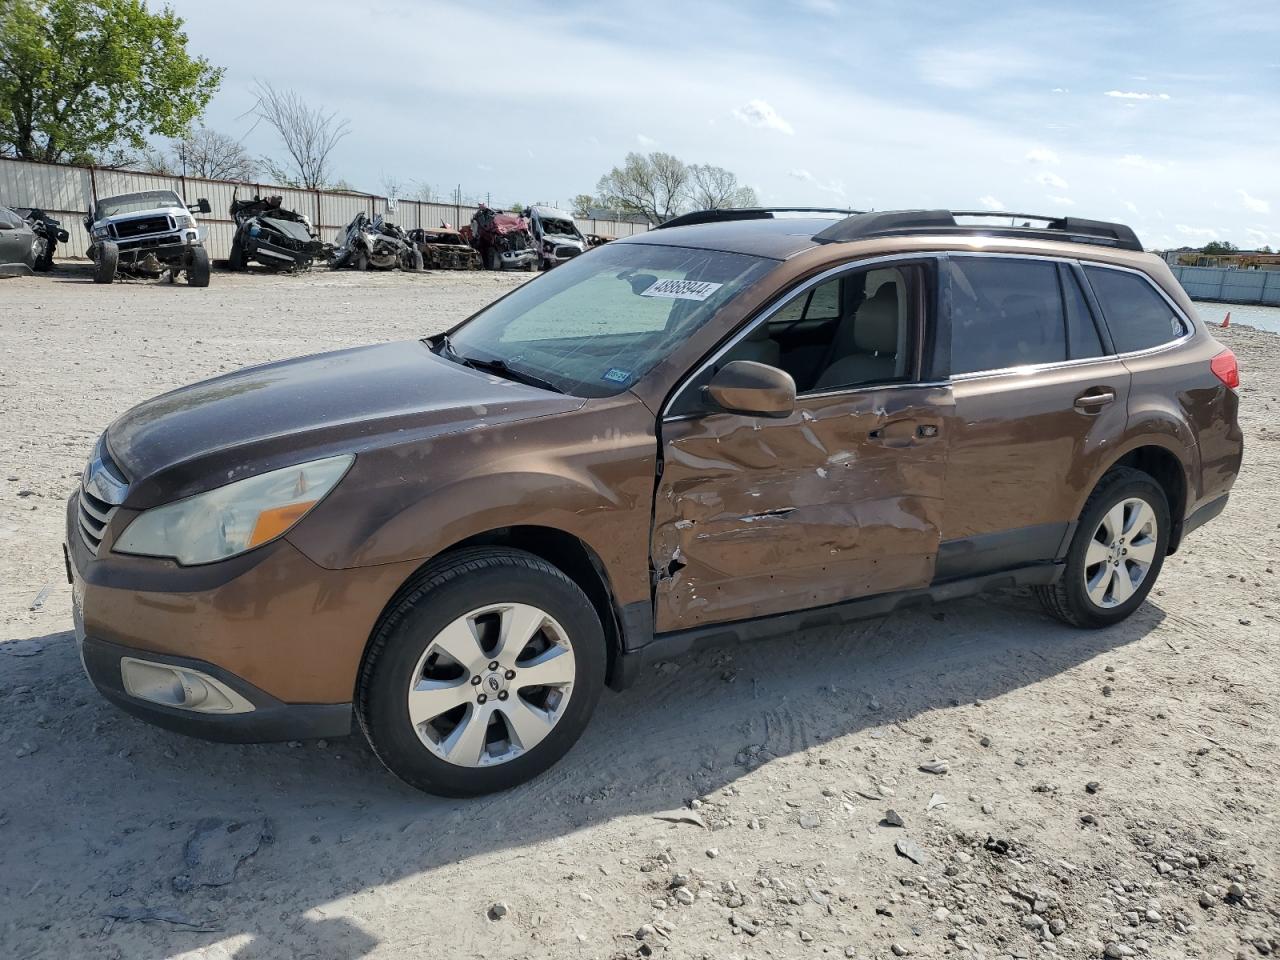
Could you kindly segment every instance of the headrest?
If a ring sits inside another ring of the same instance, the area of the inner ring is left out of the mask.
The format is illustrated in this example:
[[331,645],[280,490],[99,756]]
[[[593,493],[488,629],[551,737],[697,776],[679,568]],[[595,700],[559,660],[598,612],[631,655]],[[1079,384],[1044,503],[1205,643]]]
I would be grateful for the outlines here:
[[854,326],[854,341],[857,351],[895,354],[898,346],[898,326],[899,322],[897,284],[885,283],[875,294],[858,308]]

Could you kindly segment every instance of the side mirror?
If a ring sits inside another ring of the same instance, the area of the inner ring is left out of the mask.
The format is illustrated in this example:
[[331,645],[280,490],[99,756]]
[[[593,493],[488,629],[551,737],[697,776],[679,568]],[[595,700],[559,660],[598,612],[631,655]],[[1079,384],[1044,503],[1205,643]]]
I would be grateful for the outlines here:
[[197,200],[196,207],[197,212],[203,214],[207,214],[211,213],[211,207],[209,201],[205,198],[201,198]]
[[789,416],[794,410],[796,398],[796,385],[791,375],[778,368],[753,361],[737,360],[727,364],[714,375],[705,389],[706,396],[723,410],[729,412],[779,418]]

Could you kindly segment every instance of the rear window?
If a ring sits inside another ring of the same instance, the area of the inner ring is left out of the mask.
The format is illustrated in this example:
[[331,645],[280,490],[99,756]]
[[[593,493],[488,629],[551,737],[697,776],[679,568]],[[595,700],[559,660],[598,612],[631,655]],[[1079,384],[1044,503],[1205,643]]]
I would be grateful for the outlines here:
[[956,257],[950,260],[952,351],[951,373],[958,374],[1066,361],[1068,355],[1062,298],[1056,264],[1046,261]]
[[1149,349],[1182,337],[1189,332],[1185,322],[1163,296],[1158,293],[1149,280],[1136,273],[1086,265],[1085,270],[1117,349],[1121,353]]
[[1105,353],[1100,337],[1075,271],[1064,266],[1059,269],[1060,280],[1063,286],[1063,301],[1065,306],[1067,321],[1069,354],[1071,359],[1080,359],[1100,357]]

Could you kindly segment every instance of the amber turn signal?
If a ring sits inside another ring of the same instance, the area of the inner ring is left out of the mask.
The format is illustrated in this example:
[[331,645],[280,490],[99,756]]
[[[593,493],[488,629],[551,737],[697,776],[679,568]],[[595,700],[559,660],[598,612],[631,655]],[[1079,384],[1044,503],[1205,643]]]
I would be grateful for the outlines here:
[[266,510],[259,514],[247,546],[253,547],[271,540],[285,532],[314,506],[317,501],[313,500],[291,504]]

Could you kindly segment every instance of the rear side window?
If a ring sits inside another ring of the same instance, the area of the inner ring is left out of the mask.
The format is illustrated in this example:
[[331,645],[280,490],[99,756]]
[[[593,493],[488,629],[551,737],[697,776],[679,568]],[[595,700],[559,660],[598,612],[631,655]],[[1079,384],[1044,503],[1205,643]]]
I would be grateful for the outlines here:
[[1189,332],[1184,321],[1146,279],[1137,274],[1100,267],[1085,266],[1086,272],[1118,351],[1122,353],[1152,348],[1179,338]]
[[1067,319],[1068,347],[1070,359],[1081,359],[1101,357],[1104,352],[1097,328],[1092,318],[1089,307],[1074,271],[1064,266],[1060,268],[1059,272],[1063,293],[1063,301]]
[[956,257],[950,260],[952,349],[951,372],[957,374],[1065,361],[1068,357],[1063,301],[1056,264],[1046,261]]

